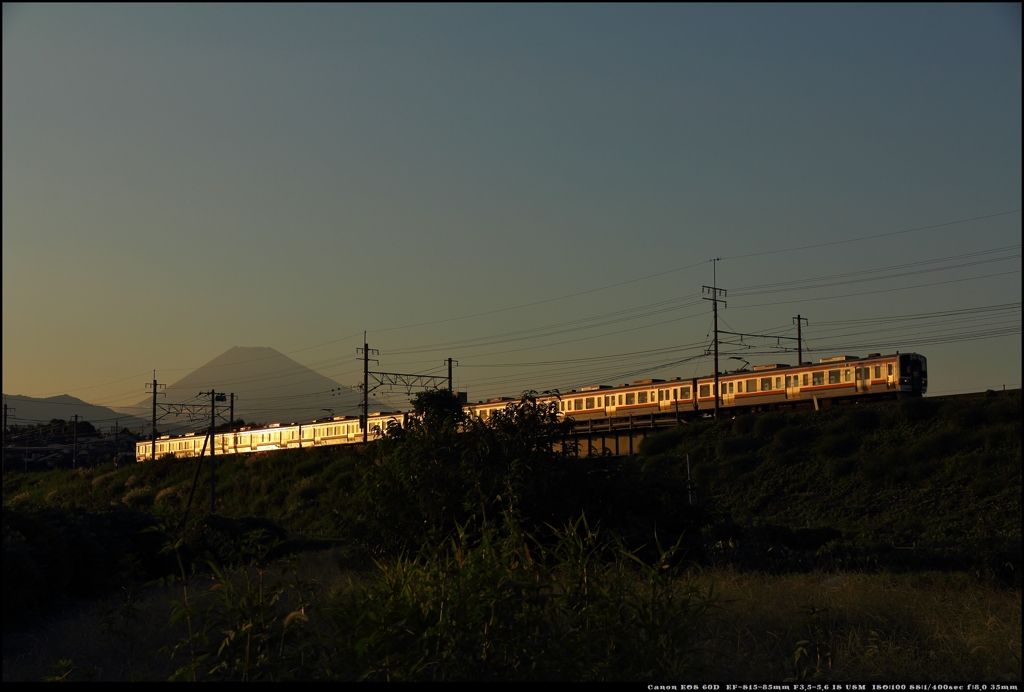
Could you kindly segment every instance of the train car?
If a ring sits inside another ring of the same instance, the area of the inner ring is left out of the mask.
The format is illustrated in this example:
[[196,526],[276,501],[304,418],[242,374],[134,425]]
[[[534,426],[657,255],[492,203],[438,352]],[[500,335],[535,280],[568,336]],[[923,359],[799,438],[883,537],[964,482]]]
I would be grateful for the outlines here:
[[[842,356],[823,358],[817,363],[804,362],[799,365],[769,364],[719,375],[719,410],[738,410],[793,406],[803,402],[817,403],[836,399],[877,397],[882,395],[921,396],[927,391],[927,358],[917,353],[885,355],[873,353],[866,357]],[[566,392],[556,397],[545,397],[540,400],[557,403],[561,415],[580,419],[632,416],[671,413],[681,418],[704,414],[715,409],[715,384],[713,374],[686,380],[680,378],[639,380],[629,384],[592,386]],[[470,413],[485,419],[510,403],[513,399],[503,398],[480,402],[466,408]]]
[[[792,366],[785,364],[770,364],[719,374],[718,409],[733,412],[791,407],[812,402],[816,405],[841,399],[867,399],[885,396],[921,396],[927,392],[927,359],[919,353],[898,353],[890,355],[836,356]],[[560,415],[580,420],[619,417],[669,415],[678,418],[708,415],[715,408],[716,396],[714,375],[693,378],[647,379],[616,386],[596,385],[538,399],[557,406]],[[363,430],[360,417],[339,416],[307,423],[272,424],[263,427],[216,433],[213,444],[214,454],[221,455],[363,443]],[[184,458],[208,454],[209,436],[195,432],[177,436],[165,435],[156,440],[156,457],[171,455]],[[407,414],[400,412],[375,412],[368,415],[367,440],[378,440],[390,425],[405,425]],[[503,396],[463,407],[467,414],[486,420],[517,400]],[[136,461],[153,459],[153,441],[137,442]]]
[[[749,371],[733,372],[718,376],[721,394],[719,408],[776,406],[804,401],[815,401],[894,394],[919,397],[927,391],[927,359],[917,353],[887,355],[873,353],[864,358],[855,356],[839,356],[820,359],[817,364],[805,363],[795,366],[776,364],[756,366]],[[701,378],[698,383],[697,405],[700,410],[715,409],[714,376]]]
[[[214,438],[213,453],[218,456],[234,454],[363,443],[363,430],[360,417],[348,416],[337,416],[327,420],[319,420],[306,423],[272,424],[259,428],[248,427],[233,431],[217,433]],[[178,436],[168,435],[160,436],[156,442],[156,458],[171,455],[182,458],[195,457],[210,454],[208,434],[191,432]],[[371,412],[368,417],[367,438],[371,440],[379,439],[391,424],[404,425],[406,414],[399,412]],[[153,458],[153,441],[147,440],[136,443],[136,461],[143,462]]]

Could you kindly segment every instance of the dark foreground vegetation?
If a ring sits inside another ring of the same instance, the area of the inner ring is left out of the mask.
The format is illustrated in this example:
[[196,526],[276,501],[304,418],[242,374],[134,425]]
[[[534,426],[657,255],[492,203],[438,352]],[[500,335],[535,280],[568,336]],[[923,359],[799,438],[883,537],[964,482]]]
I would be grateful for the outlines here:
[[443,393],[418,399],[422,420],[363,450],[278,452],[218,460],[218,514],[207,514],[209,474],[203,470],[188,522],[181,526],[196,463],[169,458],[130,467],[9,475],[4,478],[4,679],[336,679],[509,680],[858,679],[1020,679],[1021,402],[1019,394],[948,403],[914,399],[895,406],[862,406],[691,424],[645,440],[636,458],[576,457],[563,442],[571,439],[569,427],[529,397],[488,422],[462,420],[458,406]]

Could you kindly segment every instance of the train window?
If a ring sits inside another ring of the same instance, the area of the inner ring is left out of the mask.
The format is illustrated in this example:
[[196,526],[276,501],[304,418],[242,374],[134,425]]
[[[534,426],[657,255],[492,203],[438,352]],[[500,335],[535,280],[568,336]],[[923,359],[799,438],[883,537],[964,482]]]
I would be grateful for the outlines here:
[[678,390],[677,388],[673,388],[672,393],[672,399],[677,401],[678,397]]
[[875,367],[874,365],[874,378],[878,379],[879,378],[881,377],[881,367],[876,365]]
[[887,367],[887,375],[891,377],[893,374],[893,364],[888,362]]
[[582,410],[583,400],[580,398],[578,398],[574,400],[574,407],[576,411]]
[[647,393],[648,392],[644,391],[642,392],[638,392],[638,402],[639,404],[643,404],[647,403]]
[[625,405],[631,405],[635,404],[635,393],[627,393],[625,396]]
[[770,391],[772,388],[772,378],[761,378],[760,385],[760,391]]
[[775,380],[775,389],[781,389],[782,387],[782,378],[780,377],[776,377]]
[[680,389],[680,399],[690,399],[690,387],[684,387]]
[[704,384],[699,386],[699,397],[710,397],[710,385]]
[[850,382],[851,380],[851,373],[850,369],[845,369],[844,374],[844,381],[846,382]]
[[585,408],[587,409],[591,409],[595,408],[595,401],[593,397],[590,397],[586,399],[585,404]]
[[824,371],[819,371],[812,373],[812,382],[815,386],[824,384]]
[[792,383],[792,377],[790,376],[786,376],[785,381],[785,385],[787,389],[791,387]]
[[751,379],[746,381],[746,389],[747,393],[752,393],[757,392],[757,379]]
[[841,383],[841,370],[828,370],[829,384],[834,384]]

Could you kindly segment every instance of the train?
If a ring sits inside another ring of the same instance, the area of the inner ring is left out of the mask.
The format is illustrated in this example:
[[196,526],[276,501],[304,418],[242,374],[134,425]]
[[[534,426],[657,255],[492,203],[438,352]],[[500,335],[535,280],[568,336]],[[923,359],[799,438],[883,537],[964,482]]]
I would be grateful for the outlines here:
[[[927,359],[919,353],[896,353],[891,355],[872,353],[864,357],[844,355],[819,359],[818,363],[802,362],[797,365],[765,364],[719,374],[717,392],[714,374],[695,378],[647,379],[619,385],[597,385],[539,396],[539,402],[556,404],[560,416],[579,420],[666,415],[681,419],[711,415],[716,406],[727,413],[766,410],[855,399],[923,396],[927,390]],[[363,416],[339,416],[302,423],[274,424],[257,428],[243,428],[214,435],[212,454],[225,455],[363,443],[365,424],[369,441],[379,439],[391,425],[404,425],[409,413],[379,411]],[[164,456],[195,457],[210,453],[208,434],[203,432],[161,436],[156,440],[139,441],[136,446],[136,462]],[[505,397],[464,404],[465,414],[486,420],[515,401]]]

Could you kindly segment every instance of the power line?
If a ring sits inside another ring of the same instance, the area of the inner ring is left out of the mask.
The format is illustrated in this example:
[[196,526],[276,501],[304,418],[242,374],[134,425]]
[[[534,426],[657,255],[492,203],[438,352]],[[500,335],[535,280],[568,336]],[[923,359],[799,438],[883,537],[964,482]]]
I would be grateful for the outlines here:
[[783,249],[737,255],[721,258],[725,260],[739,259],[791,252],[865,241],[877,238],[887,237],[960,224],[1019,213],[1021,208],[1003,212],[914,228],[836,241],[799,246]]

